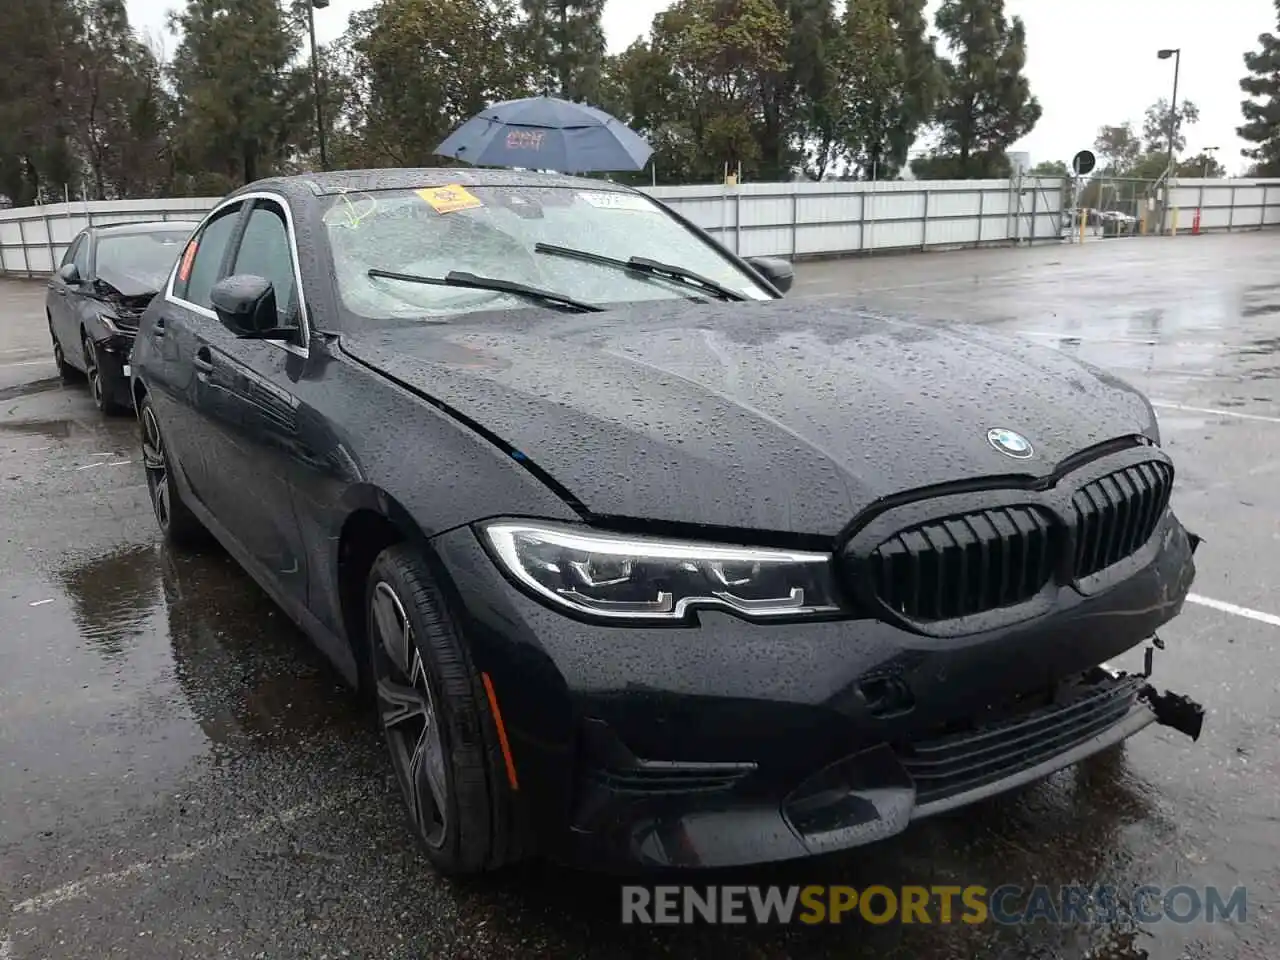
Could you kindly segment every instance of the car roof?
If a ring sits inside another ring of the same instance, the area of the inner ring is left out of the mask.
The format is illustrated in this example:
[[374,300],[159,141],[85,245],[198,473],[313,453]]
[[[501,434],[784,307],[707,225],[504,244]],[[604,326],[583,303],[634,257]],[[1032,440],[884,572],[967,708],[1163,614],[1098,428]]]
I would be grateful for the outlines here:
[[380,190],[414,189],[457,184],[467,186],[552,187],[623,192],[632,192],[629,187],[606,180],[592,179],[555,174],[501,169],[467,168],[394,168],[353,170],[306,174],[260,180],[242,187],[229,196],[259,190],[271,190],[299,199],[309,196],[320,197],[349,192],[363,192]]
[[94,224],[89,227],[89,231],[102,235],[122,235],[164,232],[168,232],[185,229],[189,231],[194,229],[200,221],[190,220],[155,220],[153,221],[128,221],[105,224]]

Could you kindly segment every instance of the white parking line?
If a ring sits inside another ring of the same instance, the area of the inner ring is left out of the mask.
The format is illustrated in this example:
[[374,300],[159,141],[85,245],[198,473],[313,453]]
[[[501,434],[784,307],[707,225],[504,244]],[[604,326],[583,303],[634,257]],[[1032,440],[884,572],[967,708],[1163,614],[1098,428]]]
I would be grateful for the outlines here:
[[1255,414],[1217,408],[1209,408],[1179,404],[1166,401],[1152,400],[1152,407],[1176,410],[1186,412],[1232,417],[1248,420],[1280,424],[1280,417]]
[[1212,346],[1203,342],[1193,341],[1169,341],[1160,339],[1129,336],[1116,336],[1084,335],[1067,331],[1020,330],[1015,332],[1023,336],[1055,340],[1065,340],[1082,343],[1120,344],[1129,345],[1191,349]]
[[1280,627],[1280,616],[1270,614],[1192,593],[1187,595],[1186,601],[1223,612],[1243,617],[1274,626]]
[[51,361],[45,360],[34,360],[30,361],[14,361],[0,362],[0,367],[11,367],[31,365],[47,365],[51,364]]
[[31,914],[40,913],[66,902],[87,896],[95,887],[117,887],[134,878],[148,874],[163,867],[188,862],[213,849],[224,847],[341,805],[354,802],[359,798],[353,793],[335,797],[323,802],[303,804],[251,823],[241,830],[228,832],[195,842],[184,849],[149,860],[138,862],[117,870],[81,878],[43,892],[14,905],[14,914]]

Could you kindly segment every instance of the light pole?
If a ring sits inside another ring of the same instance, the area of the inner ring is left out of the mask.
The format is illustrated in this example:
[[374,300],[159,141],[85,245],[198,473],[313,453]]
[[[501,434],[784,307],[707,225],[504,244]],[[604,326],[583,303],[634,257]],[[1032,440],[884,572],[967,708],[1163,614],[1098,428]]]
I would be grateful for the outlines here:
[[1155,53],[1163,61],[1174,57],[1174,99],[1169,106],[1169,162],[1165,166],[1165,170],[1171,176],[1174,169],[1174,139],[1178,134],[1178,73],[1183,63],[1183,49],[1176,47],[1172,49],[1166,48]]
[[330,0],[308,0],[307,5],[308,23],[310,40],[317,131],[320,165],[322,172],[328,169],[323,107],[323,98],[315,28],[314,10],[328,7]]
[[1206,158],[1202,170],[1202,179],[1207,177],[1207,171],[1210,163],[1215,161],[1215,154],[1220,148],[1216,146],[1204,148],[1204,153]]

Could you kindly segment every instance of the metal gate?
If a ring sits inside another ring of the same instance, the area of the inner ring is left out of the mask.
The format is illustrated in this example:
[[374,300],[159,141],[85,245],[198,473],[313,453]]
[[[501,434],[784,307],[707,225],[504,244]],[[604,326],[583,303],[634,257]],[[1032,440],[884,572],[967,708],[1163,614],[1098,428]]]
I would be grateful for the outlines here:
[[1103,173],[1084,178],[1073,178],[1069,187],[1073,202],[1064,220],[1064,239],[1076,241],[1131,236],[1158,235],[1161,231],[1159,199],[1163,185],[1160,181],[1120,177]]

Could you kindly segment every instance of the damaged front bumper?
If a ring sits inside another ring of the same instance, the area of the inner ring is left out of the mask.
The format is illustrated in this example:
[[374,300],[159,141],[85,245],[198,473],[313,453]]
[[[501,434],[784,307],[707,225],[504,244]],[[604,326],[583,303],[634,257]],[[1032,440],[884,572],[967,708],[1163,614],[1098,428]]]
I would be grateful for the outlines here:
[[[1156,723],[1169,727],[1187,735],[1194,741],[1198,741],[1203,729],[1204,709],[1202,705],[1186,696],[1168,691],[1160,691],[1150,683],[1144,683],[1138,688],[1137,699],[1150,710]],[[1135,675],[1143,680],[1149,679],[1152,673],[1153,656],[1156,649],[1164,649],[1164,643],[1155,635],[1145,651],[1143,674]],[[1121,681],[1134,676],[1114,669],[1108,664],[1102,664],[1098,670],[1112,680]]]
[[[617,741],[607,745],[611,775],[585,778],[574,834],[597,864],[601,840],[621,853],[617,866],[708,867],[800,858],[865,845],[900,833],[913,822],[962,807],[1035,782],[1118,744],[1154,723],[1174,727],[1196,740],[1202,729],[1204,708],[1184,697],[1156,691],[1142,674],[1124,674],[1103,665],[1065,683],[1040,703],[1009,702],[1001,713],[966,728],[858,750],[810,776],[781,799],[751,789],[752,771],[729,764],[715,770],[692,764],[655,764],[624,756]],[[668,777],[680,772],[693,788],[658,796],[635,786],[661,774]]]
[[102,388],[108,399],[121,407],[132,408],[133,402],[130,384],[131,367],[130,363],[134,334],[131,330],[114,328],[112,332],[96,341],[97,355]]
[[459,591],[459,602],[476,623],[474,656],[496,689],[519,777],[523,814],[539,827],[543,853],[587,867],[617,869],[730,867],[801,858],[871,843],[908,829],[909,823],[1031,783],[1113,746],[1157,722],[1198,737],[1204,710],[1150,685],[1150,669],[1130,676],[1099,667],[1147,644],[1177,615],[1194,577],[1193,540],[1170,513],[1147,548],[1107,583],[1086,592],[1064,584],[1054,599],[1055,613],[954,637],[928,637],[877,619],[752,624],[709,610],[689,630],[613,626],[570,620],[535,601],[501,575],[469,527],[444,534],[432,541]]
[[[1149,683],[1145,683],[1139,690],[1138,699],[1150,708],[1156,723],[1169,727],[1187,735],[1194,741],[1198,741],[1203,729],[1205,707],[1186,696],[1168,691],[1162,692]],[[1163,650],[1165,645],[1158,635],[1153,635],[1144,653],[1144,668],[1141,677],[1148,680],[1152,675],[1154,655],[1157,650]],[[1203,541],[1203,537],[1187,529],[1186,534],[1193,556]],[[1119,680],[1129,675],[1112,668],[1109,664],[1103,664],[1098,669],[1110,677]]]

